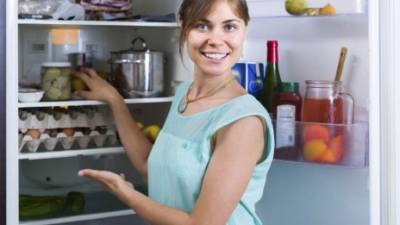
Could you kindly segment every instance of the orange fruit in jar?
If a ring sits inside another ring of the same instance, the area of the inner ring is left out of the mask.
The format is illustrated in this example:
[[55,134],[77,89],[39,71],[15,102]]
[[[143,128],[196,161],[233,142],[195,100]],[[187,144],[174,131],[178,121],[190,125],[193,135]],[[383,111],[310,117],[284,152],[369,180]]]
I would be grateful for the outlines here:
[[339,135],[335,137],[331,140],[331,141],[326,152],[323,154],[319,160],[322,162],[327,163],[336,163],[340,161],[343,155],[344,150],[343,143],[343,135]]
[[28,129],[26,133],[25,134],[25,135],[29,135],[32,139],[39,139],[40,137],[40,131],[37,129]]
[[343,135],[337,135],[339,136],[334,137],[331,141],[329,145],[329,149],[332,151],[335,156],[338,162],[342,157],[344,152],[344,144]]
[[329,131],[326,126],[320,125],[305,125],[304,128],[304,142],[306,143],[312,140],[321,140],[326,143],[328,143],[329,139]]
[[337,159],[332,150],[328,149],[321,155],[321,156],[318,160],[319,162],[326,163],[333,163],[337,162]]
[[310,161],[315,162],[319,161],[320,157],[327,151],[328,147],[326,144],[323,140],[318,139],[316,140],[312,140],[308,142],[305,143],[303,150],[303,157],[305,161]]

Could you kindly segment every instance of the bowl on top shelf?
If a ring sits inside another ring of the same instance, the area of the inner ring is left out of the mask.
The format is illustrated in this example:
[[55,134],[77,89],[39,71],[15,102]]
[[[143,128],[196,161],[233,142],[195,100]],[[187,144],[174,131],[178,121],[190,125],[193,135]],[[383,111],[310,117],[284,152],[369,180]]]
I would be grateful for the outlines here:
[[18,94],[18,98],[20,102],[27,103],[34,102],[38,102],[43,98],[44,92],[44,91],[40,89],[28,88],[20,88]]

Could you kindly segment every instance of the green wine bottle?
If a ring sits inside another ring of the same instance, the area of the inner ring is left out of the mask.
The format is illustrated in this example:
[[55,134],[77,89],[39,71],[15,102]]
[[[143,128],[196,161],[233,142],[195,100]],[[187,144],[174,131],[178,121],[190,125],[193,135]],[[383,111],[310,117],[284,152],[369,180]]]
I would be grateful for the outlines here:
[[268,41],[267,42],[267,67],[266,67],[262,93],[261,98],[261,102],[268,111],[270,113],[272,113],[273,98],[275,90],[278,84],[282,82],[281,79],[279,72],[278,61],[278,41],[274,40],[270,40]]

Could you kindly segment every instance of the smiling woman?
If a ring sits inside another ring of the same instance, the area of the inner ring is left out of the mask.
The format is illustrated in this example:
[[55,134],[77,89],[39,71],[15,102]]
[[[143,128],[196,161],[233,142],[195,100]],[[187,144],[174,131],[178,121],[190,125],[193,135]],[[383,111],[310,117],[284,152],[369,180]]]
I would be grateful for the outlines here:
[[194,63],[194,80],[185,82],[178,88],[165,123],[155,143],[151,145],[136,126],[117,91],[100,78],[93,70],[85,69],[77,75],[89,85],[90,91],[80,92],[80,96],[108,102],[112,109],[120,138],[132,163],[148,180],[148,197],[139,192],[122,176],[107,171],[81,170],[78,175],[98,180],[112,193],[152,224],[159,225],[192,225],[196,224],[219,225],[258,225],[262,224],[255,212],[255,203],[261,199],[267,175],[273,156],[274,140],[271,122],[268,114],[261,104],[244,90],[234,79],[231,69],[241,54],[249,19],[245,0],[184,0],[179,11],[179,15],[182,25],[180,50],[185,44],[190,58]]

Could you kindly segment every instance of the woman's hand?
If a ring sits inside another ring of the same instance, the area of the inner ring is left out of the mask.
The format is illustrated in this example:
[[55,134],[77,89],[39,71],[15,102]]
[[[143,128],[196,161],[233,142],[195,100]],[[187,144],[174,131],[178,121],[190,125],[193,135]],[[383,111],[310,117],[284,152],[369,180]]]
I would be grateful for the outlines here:
[[126,203],[127,203],[128,199],[128,197],[132,191],[135,191],[133,184],[125,180],[125,176],[126,175],[122,174],[119,175],[109,171],[104,171],[88,169],[83,169],[78,172],[78,176],[83,176],[94,180],[98,182],[103,185],[106,190],[113,194],[122,201]]
[[76,76],[83,80],[88,87],[89,87],[89,91],[77,91],[75,94],[86,99],[96,100],[103,101],[107,103],[112,103],[116,99],[121,97],[118,92],[113,86],[103,79],[97,74],[95,70],[86,68],[82,68],[79,72],[75,73],[75,77]]

